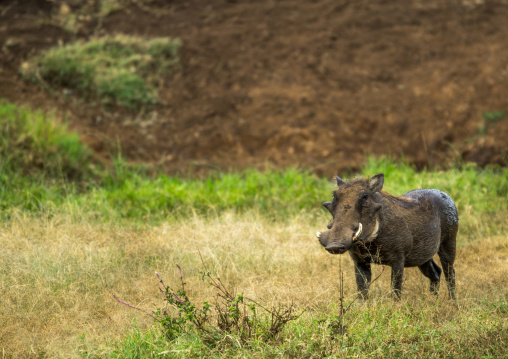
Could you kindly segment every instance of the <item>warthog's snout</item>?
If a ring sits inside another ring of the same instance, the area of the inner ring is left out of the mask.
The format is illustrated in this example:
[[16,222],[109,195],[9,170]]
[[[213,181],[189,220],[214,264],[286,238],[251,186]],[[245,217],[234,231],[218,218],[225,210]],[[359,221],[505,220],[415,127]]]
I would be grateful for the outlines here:
[[342,254],[346,252],[347,250],[346,245],[338,243],[333,243],[324,248],[330,253],[333,254]]
[[330,239],[330,231],[326,231],[324,232],[317,232],[317,236],[321,245],[331,254],[343,254],[351,248],[353,240],[352,239],[356,236],[352,232],[352,238],[343,240],[344,241],[339,241],[335,239]]

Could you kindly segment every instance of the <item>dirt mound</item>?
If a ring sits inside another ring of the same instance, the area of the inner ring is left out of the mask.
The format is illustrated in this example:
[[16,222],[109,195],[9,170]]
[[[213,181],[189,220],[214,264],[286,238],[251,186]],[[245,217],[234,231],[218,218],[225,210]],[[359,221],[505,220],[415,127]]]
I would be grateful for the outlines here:
[[[508,116],[491,114],[508,110],[508,48],[506,44],[508,5],[507,1],[381,1],[339,1],[317,0],[267,1],[215,0],[131,1],[104,17],[98,17],[98,2],[52,1],[32,0],[21,5],[16,1],[4,1],[0,6],[0,96],[12,101],[48,109],[55,107],[68,115],[73,126],[98,153],[107,153],[112,144],[120,143],[122,152],[132,159],[162,163],[169,172],[185,172],[218,167],[223,169],[270,165],[311,167],[318,173],[329,175],[347,168],[359,168],[369,154],[401,156],[420,167],[453,163],[462,159],[479,163],[507,165]],[[163,102],[150,112],[106,111],[98,106],[82,103],[65,91],[49,94],[20,78],[18,68],[31,53],[54,45],[105,33],[180,37],[183,41],[181,70],[161,80],[159,92]],[[60,19],[67,13],[77,13],[72,29]]]

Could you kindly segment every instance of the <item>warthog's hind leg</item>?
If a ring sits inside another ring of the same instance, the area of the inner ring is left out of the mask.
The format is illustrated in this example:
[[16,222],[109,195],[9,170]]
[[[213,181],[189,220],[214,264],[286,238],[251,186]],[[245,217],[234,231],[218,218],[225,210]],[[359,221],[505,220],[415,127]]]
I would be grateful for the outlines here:
[[433,259],[431,259],[418,267],[425,276],[430,279],[430,291],[437,296],[439,288],[440,276],[442,271],[440,267],[435,263]]
[[449,295],[450,295],[450,298],[455,299],[455,272],[453,266],[453,260],[452,260],[446,255],[439,252],[439,254],[443,268],[445,278],[447,282]]
[[455,273],[453,265],[455,260],[456,252],[456,237],[458,229],[458,221],[457,223],[453,223],[446,227],[442,228],[441,242],[438,253],[442,266],[446,281],[447,281],[448,289],[449,294],[452,299],[455,299]]

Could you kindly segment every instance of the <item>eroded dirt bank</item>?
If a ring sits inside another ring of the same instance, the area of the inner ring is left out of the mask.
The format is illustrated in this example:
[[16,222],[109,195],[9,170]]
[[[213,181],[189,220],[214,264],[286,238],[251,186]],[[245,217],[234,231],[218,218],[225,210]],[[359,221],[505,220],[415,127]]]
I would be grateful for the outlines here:
[[[99,20],[93,2],[33,1],[3,1],[0,6],[0,97],[45,109],[55,108],[69,116],[72,126],[93,149],[104,155],[119,142],[123,153],[131,159],[162,163],[168,172],[188,172],[211,168],[233,168],[299,165],[327,176],[347,168],[358,168],[369,154],[401,156],[418,166],[450,164],[460,158],[482,164],[508,164],[508,115],[496,121],[484,121],[484,113],[508,110],[508,5],[506,1],[370,1],[289,0],[285,1],[234,1],[217,0],[131,1]],[[108,33],[180,37],[183,41],[181,70],[160,81],[161,104],[151,112],[105,111],[99,107],[81,102],[63,90],[52,95],[21,79],[18,68],[30,54],[57,44]],[[80,14],[72,29],[62,23],[62,9]]]

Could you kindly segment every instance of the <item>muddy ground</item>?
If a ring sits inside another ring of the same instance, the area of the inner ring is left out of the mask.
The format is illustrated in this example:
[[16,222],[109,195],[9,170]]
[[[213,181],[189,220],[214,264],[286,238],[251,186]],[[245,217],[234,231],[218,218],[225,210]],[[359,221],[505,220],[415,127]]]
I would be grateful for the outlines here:
[[[362,166],[368,156],[388,154],[397,158],[401,156],[418,166],[446,166],[463,161],[507,166],[508,160],[508,1],[313,0],[260,1],[222,0],[123,1],[121,7],[106,14],[99,12],[98,1],[5,1],[0,1],[0,98],[67,115],[72,127],[103,158],[119,143],[124,155],[133,160],[160,163],[168,173],[194,173],[213,168],[227,169],[297,166],[311,169],[325,176]],[[64,89],[51,94],[20,78],[19,67],[30,55],[49,47],[108,33],[136,34],[150,37],[163,36],[180,37],[183,41],[180,70],[161,80],[160,89],[161,104],[152,111],[135,113],[124,110],[105,110],[99,106],[82,102]],[[507,115],[496,121],[484,119],[484,113],[507,111]],[[74,14],[74,22],[69,24],[69,14]]]

